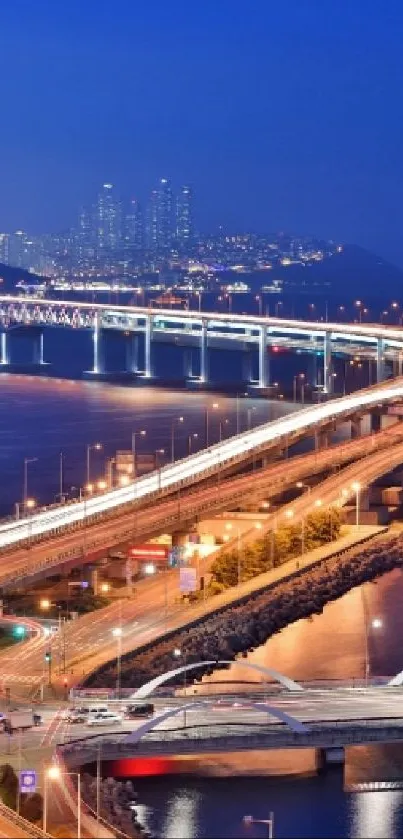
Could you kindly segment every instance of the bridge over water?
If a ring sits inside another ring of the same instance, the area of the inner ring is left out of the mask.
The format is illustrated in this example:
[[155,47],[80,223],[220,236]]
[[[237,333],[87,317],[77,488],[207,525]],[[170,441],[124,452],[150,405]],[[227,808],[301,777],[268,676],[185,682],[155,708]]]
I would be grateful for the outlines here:
[[[372,324],[322,323],[292,319],[216,313],[100,304],[15,296],[0,296],[0,365],[6,366],[9,362],[9,340],[13,330],[23,329],[32,331],[35,337],[33,362],[40,365],[44,360],[44,329],[51,327],[91,330],[93,335],[93,359],[92,374],[98,375],[104,372],[102,343],[109,331],[123,333],[126,341],[126,372],[149,381],[153,375],[152,347],[156,343],[174,344],[184,348],[184,375],[195,384],[204,385],[209,381],[209,351],[228,349],[241,351],[248,358],[249,378],[254,388],[265,392],[270,386],[270,354],[277,349],[283,348],[311,354],[322,359],[322,372],[319,382],[325,394],[332,392],[332,355],[349,357],[360,354],[375,362],[377,382],[382,381],[385,376],[385,361],[393,361],[395,374],[401,374],[403,353],[403,328]],[[257,377],[252,375],[252,354],[257,355]]]

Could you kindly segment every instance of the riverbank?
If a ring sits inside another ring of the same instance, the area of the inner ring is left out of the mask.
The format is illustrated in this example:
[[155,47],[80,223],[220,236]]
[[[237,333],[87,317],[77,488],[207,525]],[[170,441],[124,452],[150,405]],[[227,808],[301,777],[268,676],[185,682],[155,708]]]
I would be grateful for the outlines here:
[[[155,676],[175,667],[172,651],[177,646],[188,663],[225,659],[233,661],[258,647],[274,634],[297,620],[321,613],[326,603],[338,598],[353,588],[403,564],[403,534],[387,533],[374,537],[365,546],[333,546],[333,552],[317,549],[315,561],[309,555],[300,562],[297,570],[295,560],[290,568],[275,569],[278,578],[271,572],[263,576],[269,579],[256,590],[244,590],[241,598],[224,603],[218,603],[215,611],[197,618],[189,626],[176,629],[160,641],[156,640],[126,656],[122,662],[122,686],[136,688]],[[92,686],[113,686],[116,682],[115,663],[105,666],[86,682]]]

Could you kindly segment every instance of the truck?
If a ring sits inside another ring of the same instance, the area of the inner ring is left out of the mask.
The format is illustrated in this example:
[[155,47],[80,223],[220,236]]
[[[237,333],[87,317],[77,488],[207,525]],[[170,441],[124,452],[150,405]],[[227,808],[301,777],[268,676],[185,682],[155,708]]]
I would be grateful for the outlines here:
[[0,720],[0,730],[11,734],[14,731],[31,728],[35,726],[39,726],[42,722],[40,714],[30,709],[14,709],[5,713],[3,717]]

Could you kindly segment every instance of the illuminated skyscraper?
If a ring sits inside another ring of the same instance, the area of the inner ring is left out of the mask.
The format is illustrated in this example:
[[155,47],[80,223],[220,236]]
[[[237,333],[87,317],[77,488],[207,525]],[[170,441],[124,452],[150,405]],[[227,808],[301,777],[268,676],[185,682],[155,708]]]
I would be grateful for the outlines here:
[[126,250],[141,250],[144,246],[144,222],[142,209],[138,201],[136,199],[131,200],[125,216],[124,227],[124,242]]
[[121,206],[116,196],[114,185],[107,183],[103,185],[98,197],[96,209],[96,241],[98,257],[107,257],[116,252],[121,244]]
[[193,196],[191,188],[185,185],[181,189],[177,199],[176,212],[176,236],[180,247],[185,248],[192,242],[194,233],[193,220]]
[[167,251],[171,246],[174,233],[172,192],[170,183],[166,178],[161,178],[157,189],[152,191],[147,211],[147,245],[150,249],[158,251]]

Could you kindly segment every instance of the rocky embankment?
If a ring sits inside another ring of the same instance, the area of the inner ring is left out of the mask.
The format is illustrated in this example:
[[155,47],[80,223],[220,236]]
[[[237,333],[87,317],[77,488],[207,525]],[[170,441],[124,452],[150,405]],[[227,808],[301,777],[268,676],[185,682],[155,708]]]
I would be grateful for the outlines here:
[[[121,682],[123,687],[137,688],[153,677],[176,666],[172,655],[173,648],[180,647],[182,654],[182,661],[186,659],[187,663],[221,659],[234,660],[237,656],[246,654],[264,643],[274,634],[293,622],[321,612],[327,603],[340,597],[354,587],[371,580],[403,564],[403,535],[387,535],[373,539],[364,546],[349,549],[309,568],[297,571],[288,579],[271,585],[199,621],[194,625],[170,635],[126,656],[122,662]],[[116,663],[110,663],[89,678],[86,684],[95,687],[113,687],[116,683]]]

